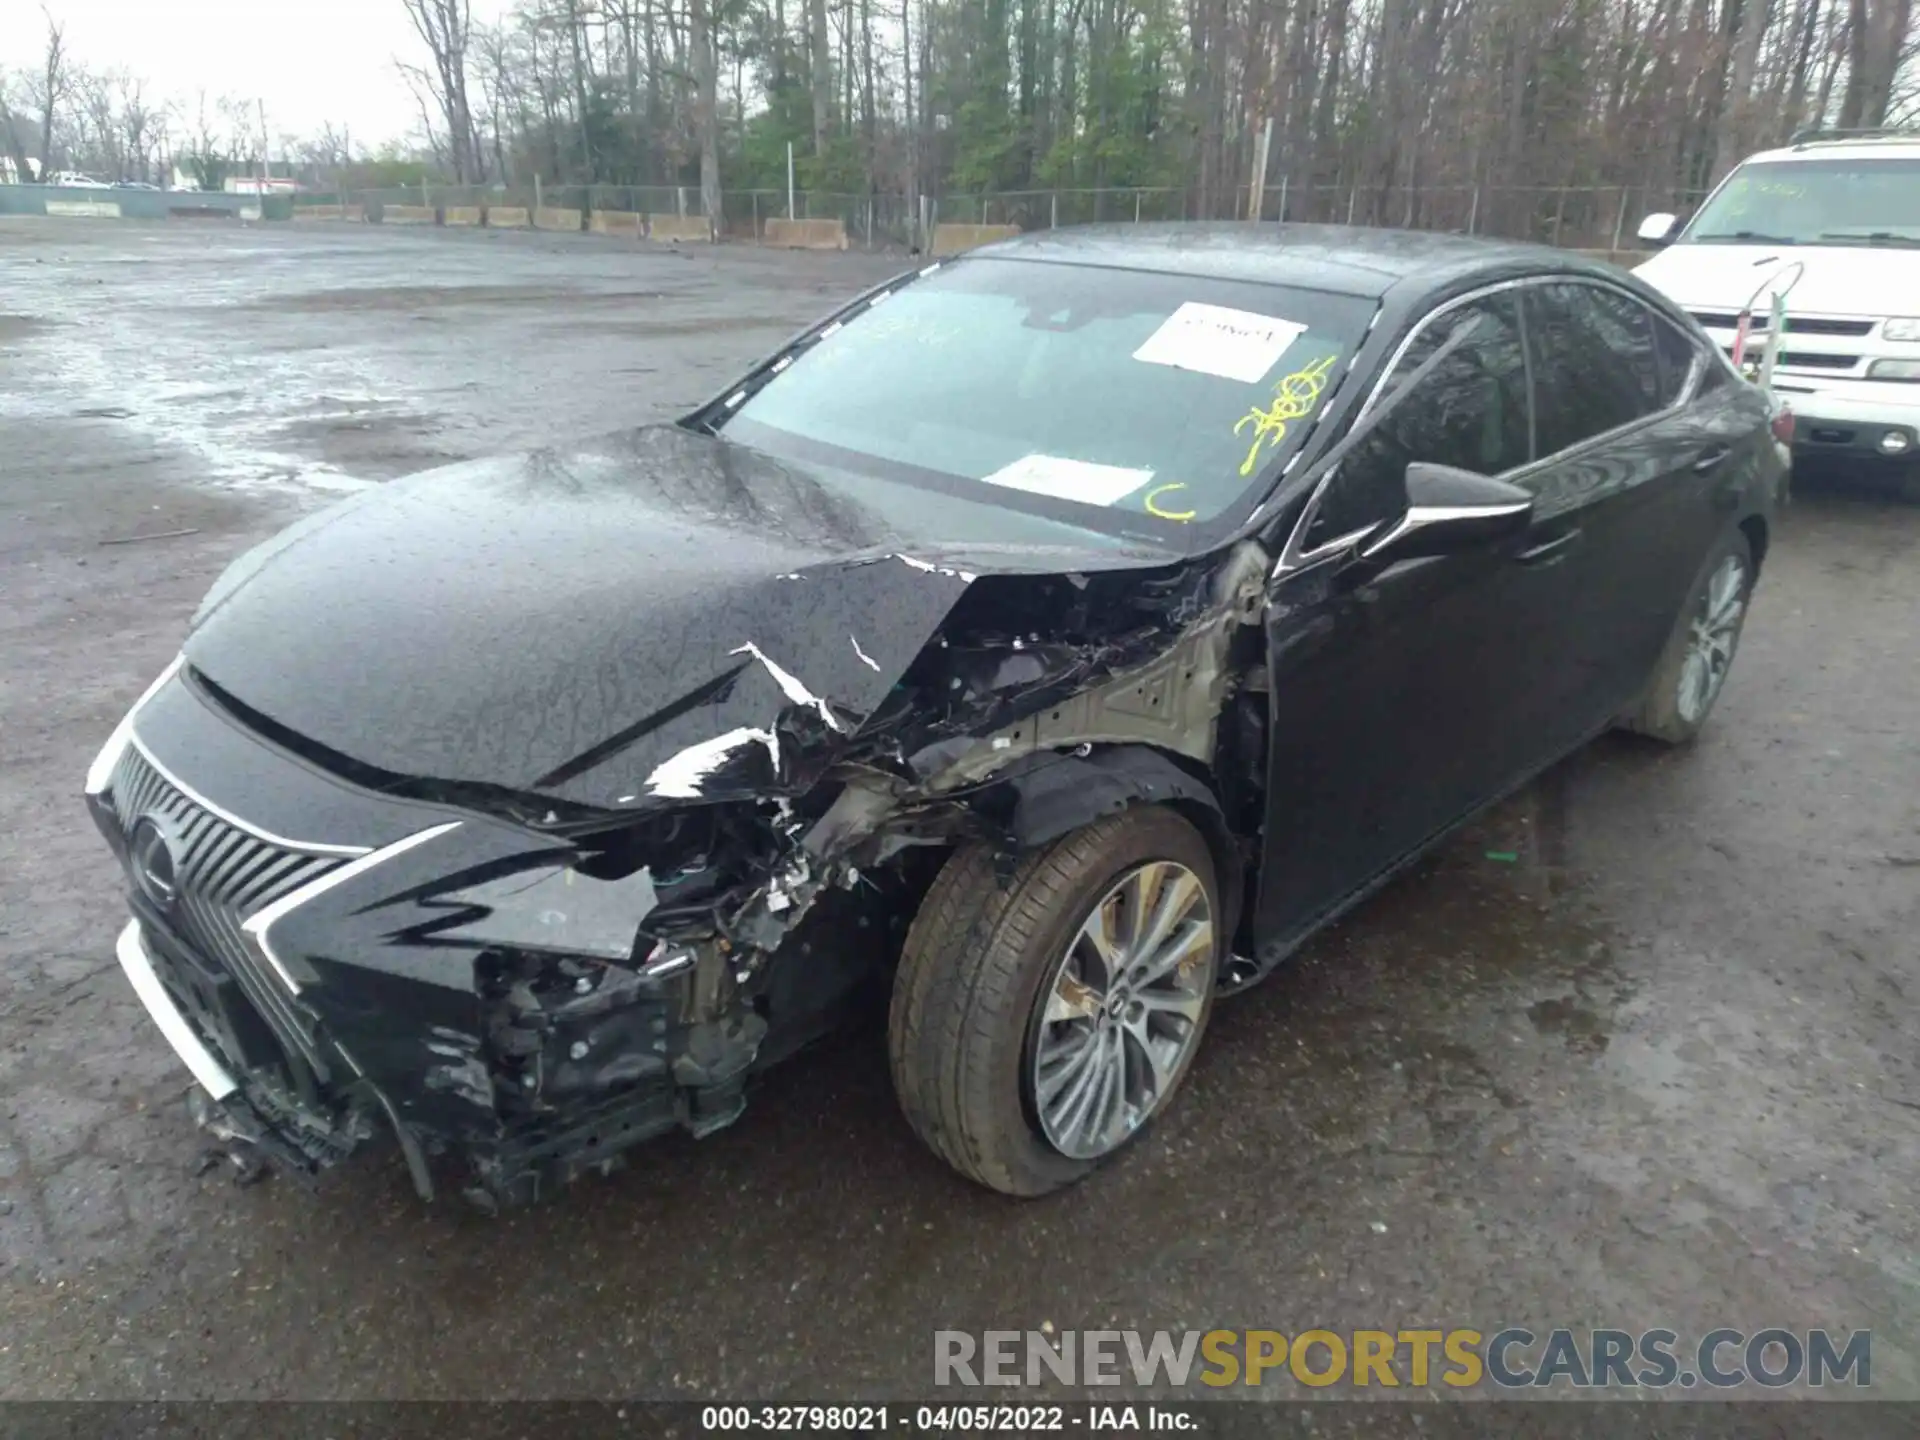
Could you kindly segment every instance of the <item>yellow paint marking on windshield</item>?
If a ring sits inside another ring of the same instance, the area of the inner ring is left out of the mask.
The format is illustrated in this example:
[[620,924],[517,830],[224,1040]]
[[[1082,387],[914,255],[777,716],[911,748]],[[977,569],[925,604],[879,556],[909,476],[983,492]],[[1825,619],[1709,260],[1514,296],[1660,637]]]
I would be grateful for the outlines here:
[[1170,492],[1185,490],[1187,487],[1184,482],[1174,482],[1157,487],[1148,492],[1144,499],[1145,510],[1151,515],[1168,520],[1185,522],[1193,520],[1198,512],[1191,510],[1176,512],[1160,508],[1157,498]]
[[1328,377],[1338,355],[1328,355],[1306,367],[1286,376],[1274,386],[1274,403],[1264,408],[1256,406],[1235,424],[1234,433],[1239,436],[1250,424],[1253,428],[1253,440],[1239,472],[1243,477],[1253,474],[1263,447],[1272,449],[1286,436],[1288,422],[1306,418],[1311,414],[1326,386]]

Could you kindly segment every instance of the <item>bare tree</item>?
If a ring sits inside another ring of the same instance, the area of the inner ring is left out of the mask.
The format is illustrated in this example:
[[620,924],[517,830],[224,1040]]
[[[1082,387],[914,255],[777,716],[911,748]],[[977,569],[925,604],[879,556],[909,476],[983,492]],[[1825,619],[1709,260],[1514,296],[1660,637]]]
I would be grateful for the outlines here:
[[154,165],[154,156],[159,140],[159,113],[147,102],[144,81],[121,73],[112,81],[118,92],[116,111],[124,163],[123,177],[147,182]]
[[826,0],[805,0],[807,7],[809,47],[809,72],[812,102],[814,150],[816,155],[824,155],[828,138],[833,128],[831,63]]
[[39,71],[29,82],[28,96],[40,113],[39,161],[42,178],[50,173],[54,147],[56,121],[70,91],[71,81],[64,39],[64,26],[42,7],[47,26],[47,44]]
[[1849,18],[1849,76],[1841,104],[1839,124],[1843,127],[1879,126],[1885,122],[1892,99],[1899,66],[1910,40],[1911,0],[1851,0]]
[[694,122],[699,144],[702,210],[717,237],[723,226],[719,149],[717,88],[718,44],[710,0],[688,0],[695,81]]
[[431,69],[410,71],[424,82],[444,120],[448,160],[457,182],[465,183],[483,178],[476,163],[475,135],[468,98],[467,58],[473,31],[470,0],[401,0],[411,21],[431,55]]
[[25,130],[26,122],[15,115],[10,105],[11,82],[5,72],[0,71],[0,142],[4,143],[7,157],[11,162],[17,183],[30,183],[36,176],[29,156]]

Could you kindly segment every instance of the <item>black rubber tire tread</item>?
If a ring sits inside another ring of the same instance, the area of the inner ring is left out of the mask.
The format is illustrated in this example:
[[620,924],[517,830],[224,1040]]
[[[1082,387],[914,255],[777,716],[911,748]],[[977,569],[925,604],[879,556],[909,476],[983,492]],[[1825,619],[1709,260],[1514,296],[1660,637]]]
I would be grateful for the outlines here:
[[1097,821],[1007,865],[990,845],[966,845],[952,854],[925,896],[909,931],[894,982],[887,1033],[894,1088],[909,1124],[929,1148],[965,1177],[1005,1194],[1036,1197],[1074,1182],[1101,1162],[1069,1159],[1046,1145],[1027,1115],[1020,1095],[1028,1029],[1039,988],[1085,912],[1121,871],[1150,858],[1175,858],[1201,876],[1216,918],[1220,913],[1218,887],[1208,846],[1191,824],[1163,806],[1145,806]]
[[[1693,741],[1719,701],[1717,692],[1699,722],[1689,723],[1680,715],[1677,704],[1677,686],[1686,651],[1690,623],[1713,573],[1729,553],[1738,554],[1744,563],[1748,586],[1745,601],[1750,605],[1755,574],[1751,543],[1743,531],[1734,528],[1712,549],[1676,617],[1672,633],[1638,706],[1620,721],[1620,728],[1675,746]],[[1729,666],[1737,656],[1741,635],[1737,631]],[[1746,616],[1741,616],[1742,632]]]

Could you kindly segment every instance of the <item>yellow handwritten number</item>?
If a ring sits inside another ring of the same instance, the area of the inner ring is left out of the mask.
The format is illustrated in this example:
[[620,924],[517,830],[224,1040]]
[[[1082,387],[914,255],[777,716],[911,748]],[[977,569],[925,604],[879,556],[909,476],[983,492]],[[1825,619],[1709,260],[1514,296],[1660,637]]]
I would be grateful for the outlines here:
[[1244,478],[1253,474],[1263,448],[1272,449],[1286,436],[1288,422],[1305,418],[1311,414],[1326,386],[1330,371],[1337,357],[1329,355],[1300,370],[1288,375],[1275,385],[1273,403],[1265,408],[1255,406],[1234,426],[1234,433],[1239,436],[1250,424],[1253,428],[1252,442],[1239,472]]

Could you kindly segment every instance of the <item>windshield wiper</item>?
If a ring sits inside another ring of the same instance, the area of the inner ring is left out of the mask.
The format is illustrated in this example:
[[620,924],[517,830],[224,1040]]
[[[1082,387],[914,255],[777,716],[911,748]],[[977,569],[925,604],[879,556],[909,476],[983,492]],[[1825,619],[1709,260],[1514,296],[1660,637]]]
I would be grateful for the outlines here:
[[1795,245],[1801,243],[1796,238],[1749,230],[1694,235],[1693,241],[1709,243],[1724,242]]
[[1850,242],[1871,245],[1882,245],[1902,247],[1920,247],[1920,236],[1904,234],[1882,230],[1870,232],[1822,232],[1819,238],[1824,241]]

